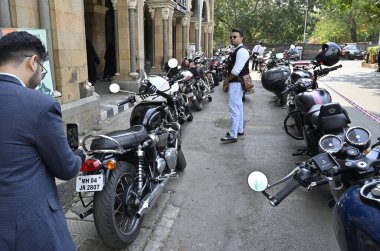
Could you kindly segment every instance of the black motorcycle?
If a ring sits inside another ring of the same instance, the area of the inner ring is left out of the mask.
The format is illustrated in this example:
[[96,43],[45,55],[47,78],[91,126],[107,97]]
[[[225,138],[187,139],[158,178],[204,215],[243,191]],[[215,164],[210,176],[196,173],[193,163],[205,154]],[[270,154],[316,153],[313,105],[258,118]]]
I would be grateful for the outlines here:
[[[76,181],[76,189],[84,207],[91,207],[79,217],[83,218],[93,213],[95,225],[100,238],[109,246],[113,248],[124,248],[137,237],[140,228],[145,214],[149,212],[171,177],[176,177],[178,171],[184,170],[186,166],[186,161],[181,148],[181,128],[179,123],[170,121],[171,114],[169,107],[164,101],[159,104],[146,105],[132,110],[131,119],[131,125],[129,129],[115,131],[102,135],[91,135],[84,138],[82,145],[87,154],[88,158],[82,165],[81,172]],[[145,92],[140,94],[153,93],[167,97],[165,93],[157,89],[146,79],[142,83]],[[83,199],[83,195],[93,191],[93,199],[87,204]]]
[[[312,156],[318,153],[318,140],[324,135],[328,134],[343,135],[351,122],[345,109],[337,102],[332,102],[331,96],[327,90],[318,88],[317,78],[326,75],[330,72],[336,70],[342,66],[340,65],[329,68],[322,68],[320,64],[316,66],[320,69],[314,70],[312,79],[300,77],[295,83],[287,86],[287,93],[289,93],[288,114],[284,121],[284,128],[286,133],[293,138],[297,140],[304,140],[306,148],[306,150],[301,150],[299,154],[307,154]],[[298,131],[298,135],[294,134],[289,129],[295,125]],[[294,121],[294,124],[288,125],[291,117]]]
[[[329,185],[332,198],[328,203],[329,207],[334,207],[333,214],[333,223],[336,237],[341,250],[380,250],[379,220],[380,212],[380,140],[369,149],[371,135],[369,131],[361,127],[353,127],[348,130],[343,138],[333,135],[325,135],[319,142],[319,149],[321,153],[302,163],[283,178],[272,184],[268,184],[268,180],[263,173],[256,171],[249,174],[248,184],[254,191],[261,192],[270,202],[271,206],[277,206],[288,196],[300,186],[308,190],[324,185]],[[286,185],[274,195],[270,195],[266,190],[287,181]]]

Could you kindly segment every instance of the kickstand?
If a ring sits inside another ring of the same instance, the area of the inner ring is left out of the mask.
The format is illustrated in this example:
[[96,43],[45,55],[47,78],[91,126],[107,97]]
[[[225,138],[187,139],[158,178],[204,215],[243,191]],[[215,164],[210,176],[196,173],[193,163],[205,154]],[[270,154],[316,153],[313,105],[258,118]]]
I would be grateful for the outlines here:
[[336,202],[334,198],[331,198],[328,202],[328,206],[329,208],[333,208],[335,206]]

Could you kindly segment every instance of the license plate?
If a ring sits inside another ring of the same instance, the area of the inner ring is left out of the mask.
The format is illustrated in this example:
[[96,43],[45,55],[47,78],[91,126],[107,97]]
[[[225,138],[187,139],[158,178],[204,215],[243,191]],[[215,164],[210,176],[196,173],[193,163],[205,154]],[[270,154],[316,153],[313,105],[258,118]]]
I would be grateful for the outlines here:
[[76,181],[76,190],[77,192],[100,191],[103,189],[103,184],[104,186],[103,179],[104,179],[102,174],[96,174],[98,175],[93,175],[77,176]]

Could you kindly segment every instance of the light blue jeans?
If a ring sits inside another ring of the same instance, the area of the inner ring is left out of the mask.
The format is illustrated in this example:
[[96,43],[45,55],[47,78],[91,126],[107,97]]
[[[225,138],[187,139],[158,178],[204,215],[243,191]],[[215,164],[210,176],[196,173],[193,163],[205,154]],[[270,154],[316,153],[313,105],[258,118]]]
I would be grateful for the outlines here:
[[231,123],[229,133],[231,137],[236,138],[237,138],[237,134],[238,132],[243,133],[244,131],[244,123],[243,102],[242,104],[243,91],[240,82],[231,82],[229,85],[228,95],[229,99],[229,110],[231,119]]

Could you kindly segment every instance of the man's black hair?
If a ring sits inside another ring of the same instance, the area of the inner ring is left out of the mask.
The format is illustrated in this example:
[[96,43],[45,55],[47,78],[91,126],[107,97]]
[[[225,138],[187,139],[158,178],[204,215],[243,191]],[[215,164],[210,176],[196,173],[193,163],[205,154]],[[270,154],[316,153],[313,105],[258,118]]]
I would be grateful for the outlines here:
[[38,55],[38,60],[45,61],[47,58],[47,52],[44,46],[39,38],[25,31],[16,31],[7,34],[0,39],[0,66],[12,61],[17,63],[21,63],[24,60],[25,56],[29,56]]
[[238,28],[234,28],[230,31],[232,32],[236,32],[239,33],[241,37],[243,37],[243,33],[242,29]]

